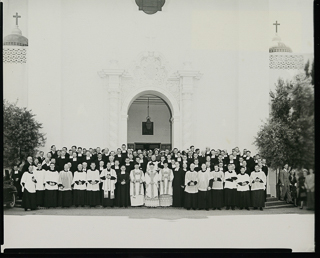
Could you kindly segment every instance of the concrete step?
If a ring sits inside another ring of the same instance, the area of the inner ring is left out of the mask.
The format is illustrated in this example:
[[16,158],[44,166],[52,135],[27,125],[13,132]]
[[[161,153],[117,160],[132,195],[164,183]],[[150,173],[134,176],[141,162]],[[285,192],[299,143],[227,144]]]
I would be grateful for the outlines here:
[[295,206],[291,204],[284,204],[282,205],[268,206],[265,207],[265,209],[270,209],[285,208],[295,208]]
[[265,206],[275,206],[288,204],[284,201],[278,201],[280,200],[276,201],[272,201],[264,203],[267,205]]
[[266,200],[267,202],[278,201],[278,198],[274,197],[267,197]]

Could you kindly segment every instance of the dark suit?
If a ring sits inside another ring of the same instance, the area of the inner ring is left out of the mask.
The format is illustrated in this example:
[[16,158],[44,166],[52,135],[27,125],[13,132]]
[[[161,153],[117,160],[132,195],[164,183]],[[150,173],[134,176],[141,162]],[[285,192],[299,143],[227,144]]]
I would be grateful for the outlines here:
[[247,166],[250,171],[250,174],[253,170],[254,172],[255,163],[254,159],[251,157],[248,159],[247,160],[247,156],[245,160],[247,162]]
[[285,196],[287,196],[287,202],[291,202],[292,200],[291,196],[290,187],[289,172],[287,170],[283,169],[284,170],[281,170],[279,174],[279,178],[281,185],[281,200],[284,200]]

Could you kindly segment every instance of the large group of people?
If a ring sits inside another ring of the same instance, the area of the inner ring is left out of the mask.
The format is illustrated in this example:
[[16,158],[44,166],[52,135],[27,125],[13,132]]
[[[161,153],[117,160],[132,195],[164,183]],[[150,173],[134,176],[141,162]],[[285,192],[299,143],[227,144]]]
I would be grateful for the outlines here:
[[99,147],[87,149],[73,146],[68,150],[65,146],[59,151],[54,144],[48,154],[40,151],[36,157],[30,157],[23,163],[14,167],[12,175],[14,182],[18,189],[18,194],[22,201],[22,205],[25,210],[34,210],[38,208],[69,207],[135,207],[139,206],[154,207],[183,207],[188,210],[192,209],[219,210],[225,207],[233,210],[237,208],[250,210],[250,208],[263,210],[266,199],[266,186],[268,171],[265,159],[261,158],[257,153],[253,158],[250,151],[245,149],[241,152],[238,147],[233,148],[230,154],[225,150],[207,148],[201,151],[192,146],[187,150],[181,151],[175,148],[171,151],[167,150],[137,150],[127,149],[125,143],[115,151],[111,151],[107,148],[103,149]]

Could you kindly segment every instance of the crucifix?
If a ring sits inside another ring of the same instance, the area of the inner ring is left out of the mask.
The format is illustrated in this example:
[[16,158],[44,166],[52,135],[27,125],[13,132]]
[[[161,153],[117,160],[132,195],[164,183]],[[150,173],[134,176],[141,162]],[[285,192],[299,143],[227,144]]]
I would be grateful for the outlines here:
[[277,20],[276,23],[272,24],[276,26],[276,34],[277,32],[277,26],[281,24],[277,23]]
[[18,18],[20,18],[22,17],[18,15],[18,13],[15,13],[17,14],[13,16],[15,19],[16,17],[16,24],[18,27]]

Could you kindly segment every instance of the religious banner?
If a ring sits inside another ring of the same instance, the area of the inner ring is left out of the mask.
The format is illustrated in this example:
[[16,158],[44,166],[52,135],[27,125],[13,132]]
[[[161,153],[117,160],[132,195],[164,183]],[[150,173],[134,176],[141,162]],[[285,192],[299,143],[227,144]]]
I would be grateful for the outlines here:
[[153,135],[153,122],[148,122],[148,125],[147,122],[142,122],[142,135]]

